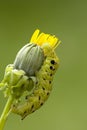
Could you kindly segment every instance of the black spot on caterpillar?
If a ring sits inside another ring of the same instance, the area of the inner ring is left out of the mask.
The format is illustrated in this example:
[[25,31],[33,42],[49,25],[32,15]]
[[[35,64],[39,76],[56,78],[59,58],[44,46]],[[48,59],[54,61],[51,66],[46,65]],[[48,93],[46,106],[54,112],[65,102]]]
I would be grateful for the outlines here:
[[59,60],[54,51],[55,50],[50,49],[50,51],[46,53],[45,52],[46,57],[43,64],[41,68],[36,74],[37,81],[34,88],[33,92],[29,95],[24,98],[26,99],[24,104],[20,104],[14,105],[12,107],[12,112],[17,114],[21,115],[22,119],[23,119],[28,115],[31,113],[32,113],[36,110],[41,107],[48,98],[52,89],[52,83],[53,77],[59,65]]

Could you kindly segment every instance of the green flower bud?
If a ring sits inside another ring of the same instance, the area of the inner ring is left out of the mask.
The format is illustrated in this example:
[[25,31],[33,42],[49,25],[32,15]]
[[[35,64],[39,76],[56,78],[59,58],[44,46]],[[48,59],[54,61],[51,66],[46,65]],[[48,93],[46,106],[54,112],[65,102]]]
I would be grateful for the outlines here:
[[30,44],[25,45],[18,53],[14,62],[14,69],[16,69],[25,71],[25,73],[29,76],[34,76],[36,71],[38,71],[41,67],[42,63],[43,65],[44,57],[44,53],[40,46],[37,45],[32,43],[28,43]]

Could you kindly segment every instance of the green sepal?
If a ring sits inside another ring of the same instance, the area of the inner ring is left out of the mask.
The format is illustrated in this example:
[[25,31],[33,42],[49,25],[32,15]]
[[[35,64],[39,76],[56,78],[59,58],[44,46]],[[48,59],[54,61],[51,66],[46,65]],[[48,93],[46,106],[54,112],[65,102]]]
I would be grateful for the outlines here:
[[5,88],[4,93],[5,97],[9,97],[11,95],[15,98],[17,99],[20,98],[25,91],[31,91],[33,89],[34,85],[34,82],[37,80],[33,77],[28,77],[24,71],[22,70],[20,70],[14,69],[14,65],[12,64],[11,66],[11,64],[7,66],[5,70],[5,73],[4,78],[0,84],[1,89],[4,88]]

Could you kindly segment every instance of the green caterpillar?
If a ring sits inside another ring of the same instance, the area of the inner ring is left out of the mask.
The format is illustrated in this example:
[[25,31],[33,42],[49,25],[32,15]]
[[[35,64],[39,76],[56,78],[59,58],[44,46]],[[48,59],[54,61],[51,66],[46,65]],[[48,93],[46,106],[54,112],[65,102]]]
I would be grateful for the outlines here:
[[20,114],[23,120],[27,115],[30,115],[28,114],[32,113],[42,106],[44,103],[48,98],[52,89],[52,83],[53,77],[59,65],[59,60],[54,51],[55,50],[51,48],[47,45],[48,46],[42,46],[42,47],[44,51],[45,59],[43,65],[42,65],[40,70],[36,72],[35,77],[36,77],[36,81],[34,85],[34,89],[33,89],[32,93],[26,96],[25,97],[25,102],[22,104],[20,104],[20,102],[16,104],[15,102],[14,106],[13,104],[11,110],[12,112],[18,114],[19,116]]

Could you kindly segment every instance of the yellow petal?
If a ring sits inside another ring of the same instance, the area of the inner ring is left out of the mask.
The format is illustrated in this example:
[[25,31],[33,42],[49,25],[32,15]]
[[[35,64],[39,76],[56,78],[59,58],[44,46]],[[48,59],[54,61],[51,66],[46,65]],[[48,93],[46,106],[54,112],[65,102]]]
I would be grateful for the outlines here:
[[32,36],[30,42],[33,43],[34,43],[41,46],[45,43],[47,43],[54,49],[59,45],[61,41],[58,41],[60,40],[56,37],[54,36],[56,35],[52,35],[43,33],[39,34],[40,30],[37,29]]
[[30,42],[32,43],[36,43],[37,38],[39,34],[40,30],[37,29],[37,31],[36,29],[32,36]]
[[44,35],[46,34],[42,33],[38,36],[36,43],[37,42],[38,45],[42,45],[44,39]]

